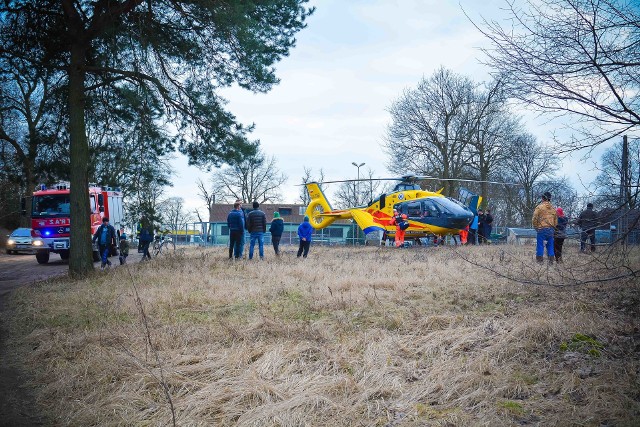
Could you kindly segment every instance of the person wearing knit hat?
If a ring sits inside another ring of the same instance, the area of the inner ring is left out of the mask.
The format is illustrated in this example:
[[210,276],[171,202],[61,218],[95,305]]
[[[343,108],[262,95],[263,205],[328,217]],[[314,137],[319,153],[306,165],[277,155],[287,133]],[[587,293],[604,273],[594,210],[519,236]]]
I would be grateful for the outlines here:
[[126,264],[126,261],[129,254],[129,243],[127,239],[127,235],[125,234],[123,229],[121,229],[121,233],[119,239],[119,259],[120,265],[122,265]]
[[274,212],[274,217],[272,221],[269,230],[270,234],[271,232],[271,237],[272,243],[276,256],[280,256],[279,245],[284,229],[284,221],[280,216],[279,212]]
[[566,233],[566,229],[568,221],[561,207],[557,207],[556,211],[557,215],[557,223],[554,234],[554,254],[557,263],[563,263],[562,254],[562,249],[564,241],[567,237]]

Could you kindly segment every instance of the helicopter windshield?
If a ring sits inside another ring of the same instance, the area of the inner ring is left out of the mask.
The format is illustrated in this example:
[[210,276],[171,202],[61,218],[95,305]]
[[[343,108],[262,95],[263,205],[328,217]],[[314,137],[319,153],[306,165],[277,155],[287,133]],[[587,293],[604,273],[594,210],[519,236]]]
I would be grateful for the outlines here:
[[443,198],[434,198],[428,200],[439,206],[440,210],[445,214],[450,215],[460,215],[471,214],[471,212],[463,205],[459,202],[452,200],[454,199],[447,198],[441,197]]
[[473,215],[471,211],[463,205],[455,200],[442,197],[429,197],[418,200],[398,204],[393,207],[411,218],[438,217],[450,216],[463,217],[472,217]]

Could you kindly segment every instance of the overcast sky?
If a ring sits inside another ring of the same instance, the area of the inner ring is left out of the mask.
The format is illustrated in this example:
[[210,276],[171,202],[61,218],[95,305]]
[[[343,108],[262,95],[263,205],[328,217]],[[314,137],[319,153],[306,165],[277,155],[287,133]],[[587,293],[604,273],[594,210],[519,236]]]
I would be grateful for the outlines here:
[[[479,48],[488,46],[487,42],[464,14],[463,10],[476,21],[482,16],[500,21],[505,0],[401,0],[319,0],[312,3],[317,9],[309,19],[307,28],[298,33],[296,47],[276,67],[281,83],[265,94],[255,94],[236,88],[225,90],[222,95],[229,100],[228,109],[244,124],[256,123],[252,139],[259,139],[265,152],[276,157],[278,166],[289,178],[282,191],[286,202],[298,202],[299,186],[305,165],[316,173],[322,168],[328,180],[355,178],[357,171],[352,162],[365,163],[361,173],[370,168],[379,176],[390,175],[385,166],[388,160],[381,147],[386,128],[390,120],[387,110],[404,89],[414,87],[423,76],[428,77],[441,66],[468,76],[477,82],[488,81],[490,69],[481,64],[483,55]],[[178,156],[173,163],[178,174],[167,195],[183,197],[189,209],[204,207],[197,197],[196,179],[209,180],[210,173],[188,165],[184,157]],[[542,118],[521,111],[528,131],[537,136],[541,142],[550,141],[550,133],[554,128]],[[568,176],[576,183],[591,180],[591,160],[583,164],[574,160],[563,167],[559,174]]]

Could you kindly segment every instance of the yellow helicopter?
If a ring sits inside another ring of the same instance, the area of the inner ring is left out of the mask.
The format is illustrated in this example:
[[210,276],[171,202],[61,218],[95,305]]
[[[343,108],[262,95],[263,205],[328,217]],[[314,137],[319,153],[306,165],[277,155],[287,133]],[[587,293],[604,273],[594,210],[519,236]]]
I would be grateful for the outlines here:
[[[311,225],[316,229],[325,228],[337,220],[348,219],[355,221],[365,234],[378,230],[386,232],[388,236],[394,236],[397,228],[392,222],[394,209],[407,216],[409,225],[405,232],[406,238],[415,239],[436,235],[440,236],[457,234],[472,222],[482,198],[466,190],[461,191],[465,203],[441,194],[442,189],[436,192],[422,190],[418,182],[437,178],[409,175],[398,178],[379,178],[375,180],[396,180],[400,181],[390,193],[381,195],[367,205],[338,210],[334,211],[317,182],[304,183],[311,199],[305,213],[310,219]],[[341,182],[369,181],[368,179],[356,180],[326,181],[322,184]],[[455,180],[478,182],[473,180]]]

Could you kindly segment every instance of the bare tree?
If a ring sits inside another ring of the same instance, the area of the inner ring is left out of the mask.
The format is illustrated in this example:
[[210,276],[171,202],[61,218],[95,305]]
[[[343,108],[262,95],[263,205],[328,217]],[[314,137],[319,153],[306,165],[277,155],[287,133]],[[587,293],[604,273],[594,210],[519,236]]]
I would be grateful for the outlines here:
[[597,139],[579,140],[568,145],[569,149],[593,146],[640,125],[640,8],[637,2],[608,0],[530,0],[524,3],[507,0],[510,17],[506,28],[494,21],[483,20],[477,27],[491,40],[493,47],[484,51],[488,57],[488,64],[508,79],[509,92],[511,96],[539,110],[561,115],[569,113],[578,117],[578,130],[588,136],[595,131],[589,128],[594,125],[599,128]]
[[[216,202],[216,197],[215,193],[213,189],[208,189],[204,182],[199,178],[198,178],[196,182],[198,190],[198,195],[202,201],[204,201],[207,208],[208,216],[208,220],[212,221],[211,215],[213,206]],[[196,208],[195,211],[200,223],[202,220],[199,213]]]
[[488,200],[489,192],[489,180],[498,180],[500,167],[508,155],[510,146],[516,141],[520,134],[522,126],[518,119],[514,117],[509,108],[502,81],[494,81],[485,91],[478,90],[474,98],[472,119],[474,120],[473,132],[470,136],[468,148],[469,154],[468,166],[473,172],[474,177],[480,180],[480,194],[486,204]]
[[[394,102],[389,110],[392,120],[387,132],[385,148],[390,158],[388,164],[390,170],[432,175],[445,179],[463,177],[464,168],[469,159],[467,149],[474,124],[471,118],[474,92],[474,85],[470,79],[440,67],[429,79],[422,79],[416,89],[406,90],[400,98]],[[456,183],[452,181],[442,181],[446,194],[453,194]]]
[[365,175],[361,179],[360,181],[346,182],[340,184],[334,196],[336,207],[343,209],[369,203],[379,196],[378,191],[380,185],[380,181],[374,179],[376,178],[375,173],[372,169],[368,168]]
[[180,197],[170,197],[162,202],[160,205],[160,212],[163,224],[175,232],[176,230],[183,229],[186,224],[193,220],[192,212],[185,210],[184,199]]
[[547,190],[541,187],[541,181],[554,178],[558,163],[558,158],[555,153],[547,149],[537,142],[534,136],[529,134],[522,134],[510,148],[509,154],[504,163],[502,171],[503,176],[512,182],[519,184],[518,188],[505,190],[508,197],[520,216],[521,222],[526,223],[532,217],[534,208],[540,200],[540,194]]
[[[325,179],[324,172],[322,168],[319,170],[319,174],[317,178],[313,177],[313,173],[311,168],[303,167],[304,172],[301,183],[304,184],[311,182],[317,182],[322,189],[322,184]],[[299,198],[306,207],[310,202],[310,198],[307,190],[304,185],[300,188]]]
[[[192,212],[192,213],[197,220],[197,221],[201,223],[204,222],[201,215],[200,211],[196,208],[194,208]],[[209,217],[209,220],[211,223],[210,219]]]
[[[596,188],[596,199],[599,206],[604,207],[617,208],[623,204],[632,209],[640,206],[640,139],[631,139],[628,146],[627,175],[623,171],[623,142],[621,141],[605,151],[601,159],[599,169],[600,171],[593,184]],[[623,187],[622,198],[620,188],[621,184]]]
[[239,161],[232,161],[230,165],[215,172],[213,176],[213,192],[221,196],[222,200],[229,202],[239,199],[246,202],[257,201],[261,203],[280,200],[283,196],[280,192],[281,187],[289,178],[277,168],[275,157],[267,158],[261,150],[256,155],[247,157]]

